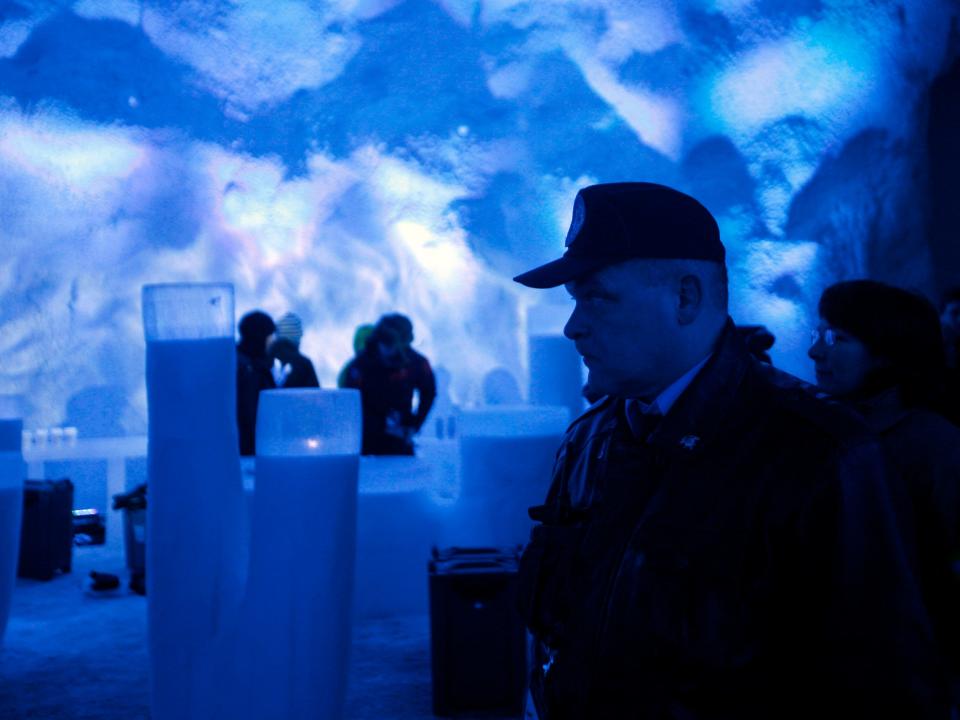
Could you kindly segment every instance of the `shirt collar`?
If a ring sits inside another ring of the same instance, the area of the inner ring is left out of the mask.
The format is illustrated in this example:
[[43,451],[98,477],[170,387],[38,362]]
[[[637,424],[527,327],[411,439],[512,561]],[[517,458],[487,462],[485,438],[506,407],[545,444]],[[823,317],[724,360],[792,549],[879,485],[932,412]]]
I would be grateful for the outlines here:
[[633,398],[627,400],[627,404],[632,404],[643,414],[657,414],[662,416],[666,415],[681,395],[712,356],[712,352],[705,357],[662,391],[652,402],[646,403],[639,399]]

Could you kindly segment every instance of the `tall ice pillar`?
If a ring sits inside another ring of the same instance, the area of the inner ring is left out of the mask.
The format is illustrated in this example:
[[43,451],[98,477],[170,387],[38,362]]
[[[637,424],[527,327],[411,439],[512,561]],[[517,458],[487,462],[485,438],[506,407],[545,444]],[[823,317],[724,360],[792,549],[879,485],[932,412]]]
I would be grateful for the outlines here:
[[234,631],[243,590],[246,559],[243,550],[243,500],[236,420],[236,402],[233,289],[229,284],[168,284],[143,287],[143,317],[147,349],[146,366],[148,409],[148,503],[146,552],[151,705],[152,720],[206,720],[219,689],[211,678],[218,660],[211,648],[224,634]]

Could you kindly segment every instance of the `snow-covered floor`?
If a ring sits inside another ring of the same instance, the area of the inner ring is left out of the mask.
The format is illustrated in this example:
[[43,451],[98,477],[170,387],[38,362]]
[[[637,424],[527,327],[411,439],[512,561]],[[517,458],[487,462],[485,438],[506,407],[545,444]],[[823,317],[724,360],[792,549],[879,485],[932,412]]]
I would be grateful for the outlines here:
[[[73,571],[48,582],[17,580],[10,620],[0,653],[0,719],[87,720],[139,720],[148,718],[146,627],[146,600],[123,587],[112,597],[86,591],[90,569],[116,573],[126,580],[121,546],[112,544],[75,548]],[[432,719],[428,617],[424,615],[405,615],[382,619],[365,619],[355,623],[346,719]]]

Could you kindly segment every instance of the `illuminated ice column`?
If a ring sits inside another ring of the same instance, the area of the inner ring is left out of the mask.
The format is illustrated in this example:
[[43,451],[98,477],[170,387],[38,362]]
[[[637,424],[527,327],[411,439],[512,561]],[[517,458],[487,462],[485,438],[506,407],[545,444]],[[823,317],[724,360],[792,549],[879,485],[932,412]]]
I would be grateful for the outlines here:
[[528,308],[527,320],[529,375],[529,402],[533,405],[564,406],[570,409],[571,418],[578,417],[586,405],[582,394],[583,382],[583,365],[572,341],[563,336],[563,327],[572,309],[569,304],[545,304]]
[[256,482],[254,492],[249,585],[238,638],[241,669],[239,686],[246,697],[237,716],[254,720],[336,720],[342,716],[348,668],[354,571],[361,418],[360,396],[357,390],[290,389],[266,391],[260,394],[257,424]]
[[151,703],[152,720],[206,720],[206,708],[216,692],[209,679],[216,663],[211,651],[216,639],[234,628],[244,585],[246,558],[242,551],[244,512],[236,420],[233,288],[227,284],[176,284],[143,287],[143,316],[147,347],[146,370],[148,406],[148,504],[146,553]]
[[22,408],[19,396],[0,396],[0,643],[2,641],[9,615],[12,594],[15,582],[21,527],[25,467],[22,452]]
[[566,407],[546,406],[500,406],[462,411],[460,416],[461,486],[456,510],[460,535],[451,537],[454,544],[511,546],[528,542],[532,523],[527,514],[528,507],[543,504],[549,486],[551,469],[563,433],[569,423],[569,411]]

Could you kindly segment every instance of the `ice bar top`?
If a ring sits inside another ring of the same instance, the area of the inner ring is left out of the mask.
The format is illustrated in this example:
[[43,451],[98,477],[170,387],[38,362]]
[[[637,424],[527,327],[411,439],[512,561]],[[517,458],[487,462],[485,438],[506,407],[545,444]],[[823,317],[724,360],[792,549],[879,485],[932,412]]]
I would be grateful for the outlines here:
[[165,340],[189,340],[234,337],[234,285],[227,283],[170,283],[145,285],[142,292],[143,323],[146,341]]

